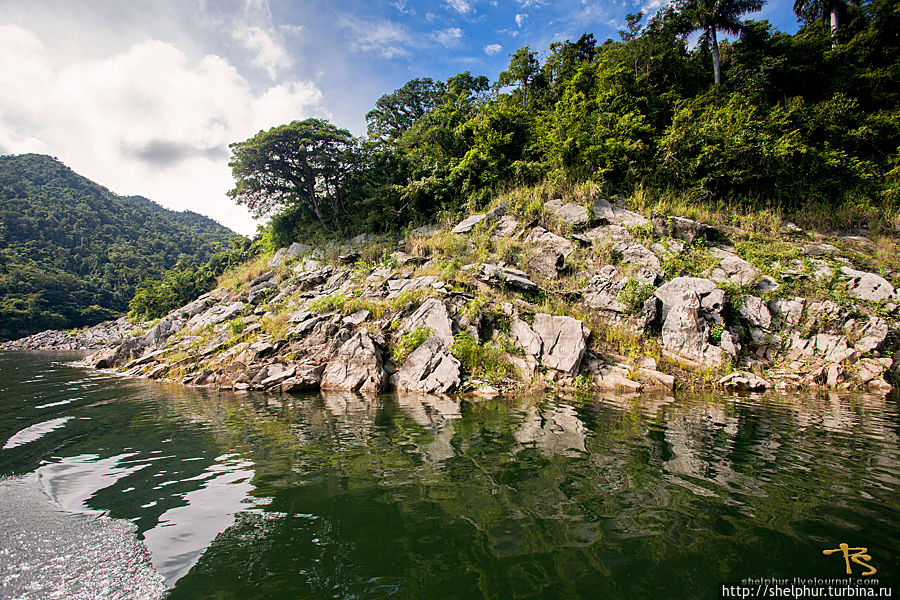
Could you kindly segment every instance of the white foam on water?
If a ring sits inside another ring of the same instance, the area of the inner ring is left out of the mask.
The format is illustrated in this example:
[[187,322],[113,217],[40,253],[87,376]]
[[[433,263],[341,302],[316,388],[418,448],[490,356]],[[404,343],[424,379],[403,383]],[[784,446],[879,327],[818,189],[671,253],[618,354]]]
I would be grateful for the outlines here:
[[137,538],[135,524],[106,516],[65,512],[42,492],[35,473],[24,477],[0,479],[0,597],[22,600],[53,599],[92,600],[100,598],[112,600],[156,600],[164,596],[166,588],[164,577],[152,567],[147,549]]

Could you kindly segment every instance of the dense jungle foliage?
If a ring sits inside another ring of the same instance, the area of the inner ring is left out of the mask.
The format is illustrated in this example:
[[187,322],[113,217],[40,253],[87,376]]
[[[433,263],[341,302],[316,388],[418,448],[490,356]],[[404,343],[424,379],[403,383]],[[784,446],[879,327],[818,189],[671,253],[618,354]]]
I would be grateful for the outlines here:
[[205,261],[235,234],[212,220],[194,213],[169,211],[142,197],[121,197],[77,174],[53,158],[41,155],[0,156],[0,340],[19,336],[50,328],[69,328],[90,325],[121,314],[126,310],[137,285],[148,277],[161,277],[167,269],[188,267]]
[[[743,20],[745,14],[763,5],[757,0],[681,0],[646,19],[630,14],[620,40],[598,43],[592,35],[552,45],[540,54],[525,46],[511,55],[510,67],[493,82],[466,72],[441,82],[421,77],[382,97],[367,115],[369,139],[356,140],[347,132],[317,118],[281,125],[232,146],[233,198],[262,216],[272,215],[270,233],[276,246],[325,230],[342,232],[387,231],[432,220],[436,215],[480,208],[497,190],[548,181],[563,184],[594,181],[610,196],[641,191],[677,193],[696,201],[776,207],[789,211],[814,203],[825,207],[851,203],[887,205],[900,199],[900,1],[872,0],[861,3],[798,1],[794,9],[804,24],[794,36],[778,31],[766,21]],[[698,46],[690,49],[687,38],[695,31],[702,32]],[[734,42],[721,39],[716,32],[738,35]]]

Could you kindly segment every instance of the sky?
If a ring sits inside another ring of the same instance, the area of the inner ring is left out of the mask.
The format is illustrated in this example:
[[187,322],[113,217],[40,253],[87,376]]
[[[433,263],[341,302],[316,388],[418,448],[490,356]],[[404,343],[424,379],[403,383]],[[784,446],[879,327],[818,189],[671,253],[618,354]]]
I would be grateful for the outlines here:
[[[655,13],[667,0],[345,0],[156,0],[143,2],[114,0],[0,0],[0,154],[39,153],[53,155],[75,171],[121,195],[142,195],[172,210],[190,210],[210,217],[240,233],[253,234],[260,223],[225,195],[234,184],[228,165],[230,143],[245,140],[261,130],[308,117],[325,118],[361,137],[366,133],[365,115],[379,97],[420,76],[443,80],[465,70],[494,79],[508,66],[509,54],[525,44],[546,57],[549,44],[593,33],[598,42],[617,37],[629,12]],[[763,10],[749,18],[768,19],[780,30],[793,33],[797,27],[790,0],[770,0]]]

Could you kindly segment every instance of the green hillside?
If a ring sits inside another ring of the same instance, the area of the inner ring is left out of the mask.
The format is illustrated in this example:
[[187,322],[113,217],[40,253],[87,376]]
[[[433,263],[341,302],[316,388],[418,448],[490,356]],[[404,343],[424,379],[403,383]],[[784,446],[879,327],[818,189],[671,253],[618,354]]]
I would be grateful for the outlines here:
[[52,157],[31,154],[15,156],[0,156],[0,339],[12,338],[49,328],[64,328],[84,326],[124,313],[137,285],[146,278],[159,278],[168,269],[205,261],[225,242],[236,234],[212,220],[191,212],[172,212],[142,197],[122,197],[79,175]]

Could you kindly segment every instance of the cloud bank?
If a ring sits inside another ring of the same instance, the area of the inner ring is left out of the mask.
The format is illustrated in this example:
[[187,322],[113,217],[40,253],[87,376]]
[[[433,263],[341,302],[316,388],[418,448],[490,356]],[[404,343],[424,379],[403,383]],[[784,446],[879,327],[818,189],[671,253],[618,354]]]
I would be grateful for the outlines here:
[[[227,166],[229,143],[246,139],[259,130],[306,116],[322,115],[320,90],[310,81],[288,81],[256,91],[227,59],[210,54],[193,61],[173,44],[153,39],[137,43],[118,53],[101,58],[67,63],[51,59],[42,41],[32,32],[14,24],[0,26],[0,55],[19,58],[0,62],[0,152],[13,154],[31,152],[52,154],[80,173],[121,194],[140,194],[168,207],[214,215],[222,223],[245,234],[256,228],[245,209],[233,206],[224,193],[234,184]],[[266,38],[252,33],[242,41],[258,52],[259,66],[274,73],[287,63],[275,44],[267,46]]]

